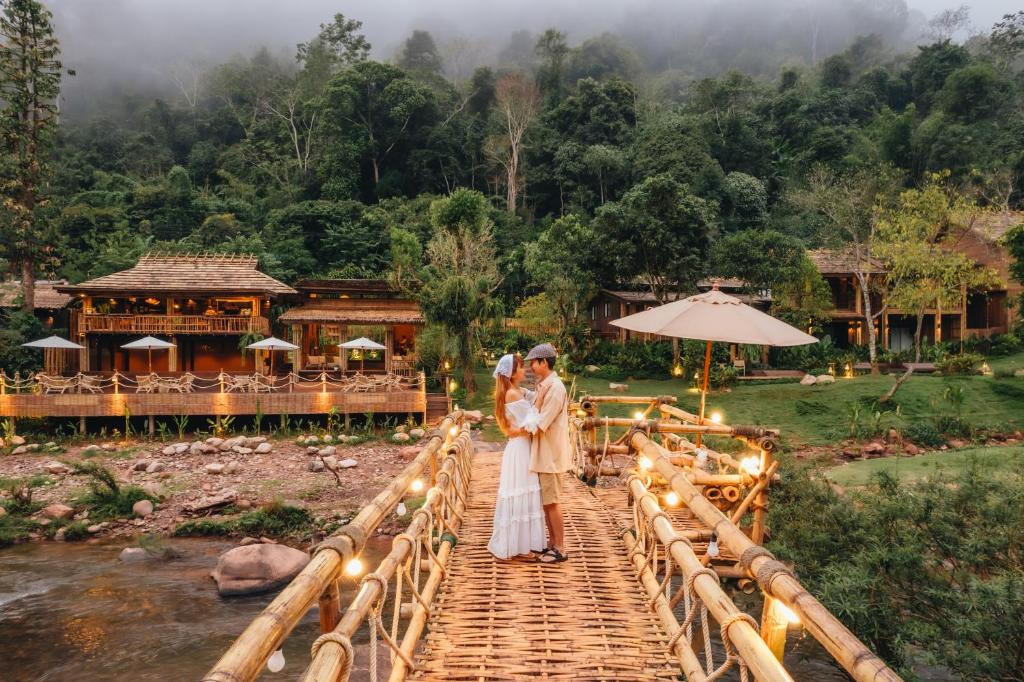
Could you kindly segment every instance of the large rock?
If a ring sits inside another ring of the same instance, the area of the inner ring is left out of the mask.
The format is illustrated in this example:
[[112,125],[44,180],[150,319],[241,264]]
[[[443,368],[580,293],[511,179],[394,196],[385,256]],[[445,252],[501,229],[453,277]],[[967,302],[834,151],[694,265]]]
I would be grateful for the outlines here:
[[133,506],[132,509],[133,514],[137,517],[143,518],[152,515],[154,510],[154,505],[150,500],[145,499],[137,501]]
[[629,384],[611,382],[608,386],[609,390],[622,393],[626,392],[629,388]]
[[18,435],[14,435],[10,437],[10,446],[19,446],[23,445],[27,442],[24,437]]
[[144,459],[140,459],[135,462],[132,467],[133,471],[145,472],[152,462],[150,460]]
[[920,454],[920,448],[915,445],[911,443],[906,443],[904,446],[904,450],[908,456],[915,456]]
[[206,512],[217,507],[232,503],[237,499],[237,493],[233,490],[226,490],[214,496],[206,497],[194,502],[183,505],[183,511],[190,513]]
[[835,377],[829,374],[823,374],[816,377],[816,383],[819,385],[824,385],[831,384],[835,383]]
[[338,468],[338,462],[335,456],[326,456],[322,458],[322,460],[327,469],[334,471]]
[[205,440],[206,444],[216,447],[218,447],[222,444],[224,439],[217,437],[210,437]]
[[799,383],[804,386],[811,386],[816,384],[817,380],[814,375],[806,374]]
[[596,365],[590,364],[591,365],[586,365],[584,369],[587,374],[594,374],[600,371],[600,367]]
[[483,420],[483,415],[481,411],[477,410],[468,410],[464,412],[464,418],[469,422],[475,424],[481,423]]
[[28,445],[20,445],[12,450],[11,455],[19,455],[24,454],[30,451]]
[[103,448],[96,444],[91,444],[83,448],[82,452],[92,452],[99,451]]
[[172,445],[167,445],[161,450],[161,454],[165,456],[174,456],[176,453],[176,448]]
[[54,503],[43,508],[40,513],[44,517],[51,519],[71,519],[74,515],[74,509],[66,505],[58,503]]
[[335,455],[337,451],[336,447],[332,445],[328,445],[318,450],[318,454],[321,456],[331,456]]
[[338,462],[338,468],[343,469],[352,468],[357,466],[358,462],[354,459],[348,458]]
[[236,473],[240,466],[237,461],[232,460],[232,461],[227,463],[223,469],[223,473],[230,475]]
[[273,449],[272,443],[267,442],[262,442],[257,445],[254,451],[259,454],[263,454],[270,453]]
[[164,470],[165,464],[158,461],[151,462],[146,468],[145,472],[150,474],[159,472]]
[[42,466],[47,473],[56,475],[70,473],[70,470],[67,466],[60,462],[54,461],[50,461]]
[[219,448],[222,451],[231,451],[234,447],[239,446],[243,444],[245,440],[245,436],[238,436],[231,438],[227,439],[220,443]]
[[209,474],[222,474],[224,471],[225,465],[220,463],[211,463],[204,466],[204,471]]
[[310,558],[305,552],[281,545],[271,544],[253,544],[231,549],[221,555],[212,576],[217,584],[218,593],[222,596],[231,596],[264,592],[276,589],[286,584],[305,567]]
[[425,436],[426,432],[423,428],[416,427],[410,430],[409,435],[412,439],[417,440],[421,439]]
[[130,562],[143,561],[149,559],[150,555],[145,549],[137,547],[126,547],[119,553],[119,560],[123,562]]
[[314,473],[319,472],[324,470],[325,466],[324,462],[318,458],[310,461],[308,468],[309,471]]
[[411,438],[409,434],[401,432],[393,434],[392,440],[396,442],[408,442]]

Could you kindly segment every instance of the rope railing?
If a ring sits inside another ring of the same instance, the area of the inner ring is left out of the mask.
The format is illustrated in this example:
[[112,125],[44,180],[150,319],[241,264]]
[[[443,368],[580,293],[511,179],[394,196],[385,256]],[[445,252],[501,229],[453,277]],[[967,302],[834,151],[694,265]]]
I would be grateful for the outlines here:
[[[387,679],[394,681],[403,680],[408,673],[416,670],[413,655],[430,613],[432,600],[446,572],[447,561],[451,551],[457,544],[471,478],[470,464],[473,448],[468,425],[464,425],[446,445],[446,455],[433,486],[426,493],[424,504],[414,512],[412,521],[404,532],[395,537],[391,552],[369,573],[362,578],[359,589],[337,627],[319,637],[312,645],[312,662],[301,679],[311,682],[321,680],[348,681],[353,661],[352,639],[365,621],[369,634],[369,679],[373,682],[380,680],[378,648],[381,639],[390,650],[391,670]],[[390,591],[391,615],[385,614]],[[403,620],[407,620],[404,633],[400,631]],[[428,573],[423,570],[425,564],[430,567]]]
[[452,429],[458,436],[463,423],[462,412],[456,412],[447,416],[431,434],[415,459],[344,527],[318,545],[312,558],[306,566],[250,624],[215,665],[203,678],[203,682],[249,682],[257,677],[267,662],[313,605],[319,601],[321,632],[330,634],[338,625],[340,605],[337,583],[349,562],[361,552],[367,539],[387,516],[391,515],[416,479],[431,474],[431,480],[441,480],[436,461],[442,453],[447,453],[452,441]]

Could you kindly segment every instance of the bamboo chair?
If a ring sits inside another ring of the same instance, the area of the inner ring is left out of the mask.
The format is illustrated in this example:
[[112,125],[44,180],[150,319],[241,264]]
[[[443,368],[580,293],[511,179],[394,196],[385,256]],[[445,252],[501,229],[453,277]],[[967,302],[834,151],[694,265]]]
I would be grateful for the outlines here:
[[311,355],[307,357],[306,367],[312,369],[314,368],[319,369],[324,369],[326,365],[326,356],[318,355]]
[[76,386],[76,382],[74,378],[56,377],[40,373],[35,376],[42,393],[58,393],[63,394],[71,390]]
[[247,392],[251,389],[252,377],[248,375],[232,375],[228,377],[229,382],[225,386],[225,392],[232,392],[234,391]]
[[147,374],[145,375],[137,375],[136,379],[137,383],[136,393],[153,393],[159,389],[160,377],[155,374]]
[[170,391],[175,391],[181,393],[190,393],[194,391],[193,385],[196,378],[192,373],[186,373],[180,377],[171,379],[161,379],[163,387]]
[[357,373],[352,379],[354,384],[353,388],[354,392],[369,392],[375,385],[375,381],[360,373]]
[[257,373],[253,375],[249,388],[252,392],[259,393],[270,393],[273,389],[272,379],[262,374]]
[[77,377],[78,383],[78,389],[80,393],[86,392],[91,393],[102,393],[103,389],[100,383],[100,378],[92,375],[79,374]]

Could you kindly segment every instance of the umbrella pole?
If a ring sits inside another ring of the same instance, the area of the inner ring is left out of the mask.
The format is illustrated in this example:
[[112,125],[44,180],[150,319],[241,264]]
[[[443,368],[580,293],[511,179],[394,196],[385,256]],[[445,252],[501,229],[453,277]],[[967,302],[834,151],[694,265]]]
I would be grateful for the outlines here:
[[148,371],[151,375],[152,373],[152,350],[150,347],[148,350],[147,348],[148,358]]
[[[706,400],[709,382],[709,374],[712,346],[713,341],[707,341],[702,378],[702,387],[699,414],[699,424],[703,425],[706,404]],[[700,448],[703,435],[699,432],[696,436],[696,445]]]

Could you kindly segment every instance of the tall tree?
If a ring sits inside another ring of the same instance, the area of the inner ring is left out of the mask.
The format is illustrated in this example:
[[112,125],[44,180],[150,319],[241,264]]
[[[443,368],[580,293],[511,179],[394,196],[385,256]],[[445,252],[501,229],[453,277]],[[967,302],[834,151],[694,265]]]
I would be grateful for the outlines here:
[[501,78],[496,85],[495,102],[505,128],[500,144],[492,146],[492,157],[501,164],[505,171],[506,196],[507,210],[515,213],[523,180],[522,171],[524,136],[536,117],[540,107],[540,97],[536,84],[522,74],[512,73]]
[[473,342],[479,326],[500,312],[500,306],[493,295],[501,280],[498,272],[489,202],[480,192],[460,188],[447,197],[435,200],[430,207],[430,216],[435,232],[427,247],[428,266],[420,301],[428,321],[442,326],[450,337],[457,339],[458,355],[456,362],[462,373],[463,384],[470,393],[476,390]]
[[537,81],[548,102],[552,105],[556,105],[562,99],[564,84],[566,59],[569,53],[569,49],[564,32],[549,27],[538,39],[534,49],[541,62],[537,70]]
[[422,30],[414,30],[404,44],[397,61],[398,66],[416,77],[425,78],[438,76],[442,73],[443,62],[434,39],[428,31]]
[[884,306],[876,311],[871,294],[880,291],[882,283],[876,275],[878,262],[876,252],[880,214],[891,200],[896,179],[891,169],[886,167],[861,169],[841,176],[828,169],[819,166],[812,171],[808,179],[808,189],[795,193],[792,197],[797,204],[822,216],[825,241],[849,253],[850,266],[859,286],[868,336],[868,350],[873,373],[878,373],[876,321],[885,311]]
[[59,46],[51,24],[52,14],[36,0],[7,0],[0,15],[0,100],[3,104],[0,121],[4,155],[2,173],[4,212],[2,243],[8,260],[20,267],[23,290],[23,310],[30,312],[34,309],[34,290],[37,261],[51,254],[52,244],[44,222],[39,220],[38,211],[46,205],[44,191],[48,176],[48,157],[52,148],[58,121],[57,99],[60,89],[62,64],[58,59]]

